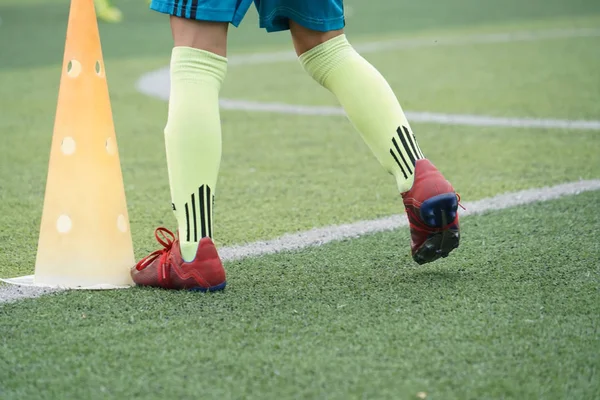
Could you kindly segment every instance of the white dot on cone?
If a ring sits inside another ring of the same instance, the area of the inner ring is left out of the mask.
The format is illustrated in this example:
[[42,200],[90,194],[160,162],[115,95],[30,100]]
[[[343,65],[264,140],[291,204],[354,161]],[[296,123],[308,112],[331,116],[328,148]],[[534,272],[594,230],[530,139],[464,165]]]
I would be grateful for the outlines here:
[[117,221],[117,225],[118,229],[122,232],[126,232],[127,230],[127,222],[125,216],[121,214],[121,215],[118,216]]
[[104,78],[104,69],[102,64],[99,59],[95,64],[95,71],[98,76],[102,78],[103,76]]
[[116,149],[114,141],[112,138],[107,138],[105,142],[105,147],[108,154],[111,155],[115,154]]
[[70,155],[74,153],[76,148],[76,144],[73,138],[69,137],[64,137],[61,143],[61,151],[66,155]]
[[72,222],[70,217],[66,215],[61,215],[57,220],[56,227],[59,233],[66,233],[70,231],[72,227]]
[[67,66],[67,75],[72,78],[78,77],[81,72],[82,68],[80,61],[75,60],[74,59],[70,61],[69,62]]

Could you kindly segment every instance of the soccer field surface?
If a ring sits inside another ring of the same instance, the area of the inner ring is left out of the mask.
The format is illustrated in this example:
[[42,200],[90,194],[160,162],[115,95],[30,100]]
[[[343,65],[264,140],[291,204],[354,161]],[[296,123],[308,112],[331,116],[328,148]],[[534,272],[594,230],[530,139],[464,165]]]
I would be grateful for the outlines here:
[[[259,30],[254,9],[239,29],[231,28],[230,63],[222,93],[223,155],[214,211],[215,242],[227,257],[228,288],[223,293],[205,294],[134,288],[118,291],[65,291],[0,304],[0,398],[227,398],[268,399],[307,398],[348,399],[600,399],[600,180],[600,3],[592,0],[421,1],[347,1],[347,36],[388,79],[404,107],[424,154],[448,177],[472,213],[461,218],[461,246],[447,258],[419,267],[409,256],[409,232],[402,222],[403,205],[392,178],[384,172],[329,93],[310,79],[290,53],[289,32],[269,35]],[[0,8],[0,279],[33,273],[68,14],[67,0],[2,0]],[[158,248],[152,233],[156,226],[176,227],[171,209],[163,138],[168,94],[164,70],[169,61],[171,40],[167,17],[148,11],[145,1],[122,0],[125,21],[116,25],[99,24],[136,258]],[[9,287],[0,283],[0,299]],[[235,256],[241,247],[246,257]]]

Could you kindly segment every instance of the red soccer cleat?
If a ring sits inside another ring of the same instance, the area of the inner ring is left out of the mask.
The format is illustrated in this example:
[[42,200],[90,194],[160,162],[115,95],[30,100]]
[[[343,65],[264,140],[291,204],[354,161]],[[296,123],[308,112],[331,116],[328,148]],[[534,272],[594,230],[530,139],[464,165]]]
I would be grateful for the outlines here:
[[201,238],[195,258],[192,262],[185,262],[181,256],[179,241],[172,232],[165,228],[161,227],[156,229],[155,234],[156,239],[165,248],[155,251],[138,262],[131,270],[132,279],[137,285],[157,287],[168,289],[183,289],[210,292],[224,289],[226,285],[226,274],[216,248],[211,239],[207,237]]
[[410,226],[411,238],[411,250],[413,258],[419,265],[434,261],[441,257],[447,257],[450,252],[459,246],[460,239],[458,209],[460,197],[455,192],[452,186],[428,159],[420,159],[416,161],[413,187],[402,195]]

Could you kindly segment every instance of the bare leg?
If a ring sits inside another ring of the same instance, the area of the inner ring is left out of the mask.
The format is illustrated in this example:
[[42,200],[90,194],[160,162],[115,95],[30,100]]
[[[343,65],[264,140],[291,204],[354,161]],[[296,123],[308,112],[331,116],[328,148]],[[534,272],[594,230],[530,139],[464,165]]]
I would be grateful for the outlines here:
[[226,58],[228,23],[216,22],[199,21],[181,18],[171,15],[170,20],[172,33],[175,47],[190,47],[207,51],[221,56]]
[[294,47],[297,54],[299,56],[309,50],[331,39],[344,33],[343,29],[325,32],[317,31],[306,28],[290,19],[290,30],[292,37]]

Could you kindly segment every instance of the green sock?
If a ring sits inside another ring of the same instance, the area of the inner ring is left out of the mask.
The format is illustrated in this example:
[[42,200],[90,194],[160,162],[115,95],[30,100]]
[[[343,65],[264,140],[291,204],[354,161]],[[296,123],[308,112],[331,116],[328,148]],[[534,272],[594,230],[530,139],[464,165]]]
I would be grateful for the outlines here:
[[398,100],[387,82],[377,70],[354,50],[347,40],[345,35],[340,35],[306,52],[299,57],[304,68],[315,80],[334,94],[344,109],[349,119],[362,136],[385,170],[395,177],[398,188],[401,193],[410,190],[414,180],[414,167],[417,159],[424,158]]
[[164,132],[170,185],[174,213],[178,222],[181,252],[185,261],[192,261],[195,257],[198,244],[202,237],[212,237],[212,224],[213,202],[221,158],[221,128],[219,108],[219,91],[227,69],[227,59],[209,52],[187,47],[175,47],[172,52],[170,69],[171,85],[168,119]]

